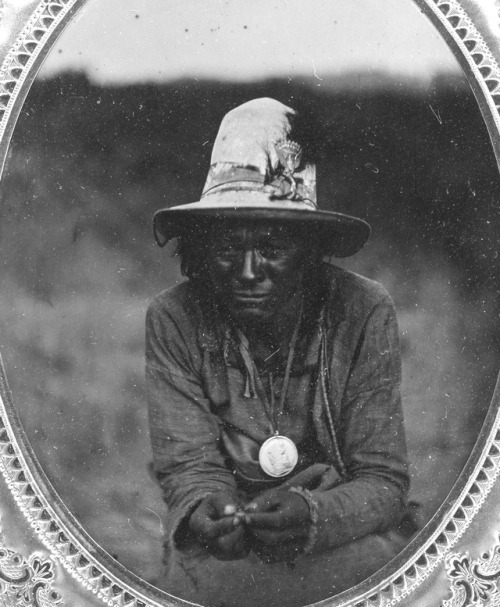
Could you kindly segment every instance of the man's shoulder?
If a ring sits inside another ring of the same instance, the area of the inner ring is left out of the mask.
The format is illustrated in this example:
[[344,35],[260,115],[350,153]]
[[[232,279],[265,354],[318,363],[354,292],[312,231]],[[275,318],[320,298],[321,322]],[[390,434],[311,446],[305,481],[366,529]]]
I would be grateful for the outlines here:
[[327,270],[327,275],[329,284],[330,292],[333,297],[340,297],[345,308],[360,308],[371,309],[380,304],[392,305],[392,300],[389,294],[383,285],[376,281],[356,273],[334,265],[328,265]]
[[193,291],[192,285],[187,280],[168,288],[154,296],[148,306],[148,316],[157,317],[165,317],[186,319],[190,315],[190,311],[194,312],[197,305],[197,300]]

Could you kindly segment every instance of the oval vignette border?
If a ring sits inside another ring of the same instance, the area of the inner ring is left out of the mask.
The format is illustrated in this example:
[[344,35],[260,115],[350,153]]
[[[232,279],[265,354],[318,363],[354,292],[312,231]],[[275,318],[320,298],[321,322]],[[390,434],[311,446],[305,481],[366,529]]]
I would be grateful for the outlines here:
[[[7,605],[66,605],[74,602],[75,582],[83,604],[128,607],[152,607],[189,604],[155,589],[114,561],[86,534],[55,493],[33,454],[19,421],[8,387],[4,372],[0,366],[0,470],[10,495],[0,501],[1,529],[6,525],[5,515],[11,514],[7,501],[13,501],[20,516],[14,523],[32,528],[33,541],[17,550],[8,545],[8,538],[0,533],[0,603]],[[497,384],[484,425],[468,462],[448,498],[427,526],[394,561],[360,585],[322,603],[326,606],[383,607],[414,604],[422,600],[422,589],[434,581],[435,607],[464,607],[471,605],[500,604],[500,540],[476,558],[462,552],[457,544],[481,509],[500,474],[500,390]],[[62,30],[87,0],[26,0],[14,6],[15,0],[0,0],[0,167],[4,164],[16,120],[39,66]],[[500,67],[500,47],[491,48],[488,44],[500,27],[500,1],[482,0],[482,8],[477,0],[413,0],[439,31],[465,71],[488,129],[496,157],[500,160]],[[497,538],[500,531],[490,521],[490,535]]]

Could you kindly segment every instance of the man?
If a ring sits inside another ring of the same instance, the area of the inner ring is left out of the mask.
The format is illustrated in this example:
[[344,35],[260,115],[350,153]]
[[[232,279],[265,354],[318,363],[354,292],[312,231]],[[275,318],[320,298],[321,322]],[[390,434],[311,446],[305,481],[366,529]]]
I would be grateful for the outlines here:
[[176,596],[209,606],[303,606],[342,591],[376,571],[402,548],[394,531],[405,508],[408,478],[400,392],[400,363],[397,324],[391,299],[380,285],[322,261],[325,256],[349,256],[362,248],[370,229],[362,220],[316,208],[315,167],[302,158],[302,148],[294,139],[295,112],[277,101],[259,98],[236,108],[223,119],[213,150],[211,166],[201,201],[156,212],[153,225],[159,245],[177,236],[182,270],[190,280],[158,295],[148,309],[146,333],[147,382],[154,469],[168,505],[165,589]]

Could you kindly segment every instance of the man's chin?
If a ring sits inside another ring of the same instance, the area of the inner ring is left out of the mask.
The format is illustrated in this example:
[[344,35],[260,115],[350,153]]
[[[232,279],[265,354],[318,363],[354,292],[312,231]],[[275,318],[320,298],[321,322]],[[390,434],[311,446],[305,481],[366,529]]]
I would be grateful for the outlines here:
[[245,326],[253,326],[262,324],[270,321],[273,316],[271,311],[259,307],[245,306],[246,307],[236,306],[231,311],[231,315],[236,323]]

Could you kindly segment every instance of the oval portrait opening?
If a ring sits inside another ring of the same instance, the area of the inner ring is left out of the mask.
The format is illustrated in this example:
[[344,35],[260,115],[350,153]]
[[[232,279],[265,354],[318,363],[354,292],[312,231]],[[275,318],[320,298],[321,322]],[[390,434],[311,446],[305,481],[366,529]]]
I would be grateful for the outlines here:
[[478,438],[497,381],[499,341],[496,264],[498,172],[488,134],[471,90],[450,50],[413,2],[364,0],[355,3],[290,1],[280,3],[206,0],[180,4],[103,0],[90,2],[54,45],[31,88],[15,128],[1,188],[1,351],[16,410],[43,471],[78,524],[115,561],[156,588],[205,607],[304,606],[348,591],[394,560],[427,526],[460,476]]

